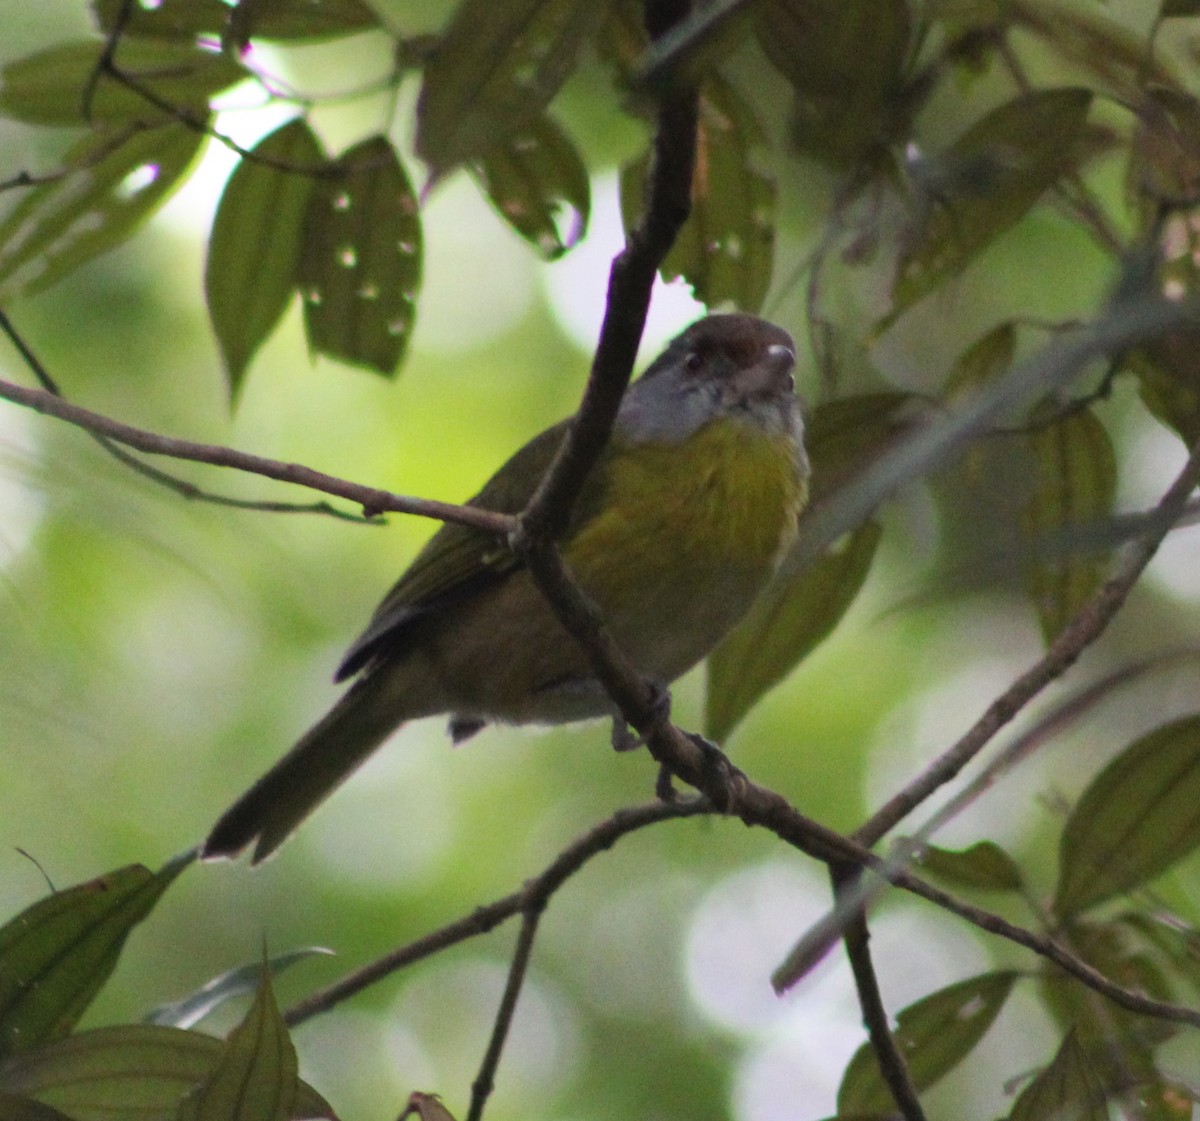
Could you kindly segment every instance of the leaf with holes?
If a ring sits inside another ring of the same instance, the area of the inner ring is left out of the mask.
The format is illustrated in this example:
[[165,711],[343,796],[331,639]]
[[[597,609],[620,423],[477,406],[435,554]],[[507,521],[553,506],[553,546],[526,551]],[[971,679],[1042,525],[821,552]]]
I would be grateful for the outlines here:
[[43,899],[0,928],[0,1056],[24,1051],[69,1032],[111,974],[129,932],[149,913],[165,890],[194,857],[189,853],[168,863],[156,874],[139,865],[132,865]]
[[1108,1121],[1109,1116],[1103,1084],[1073,1032],[1068,1032],[1052,1062],[1037,1075],[1016,1100],[1008,1121]]
[[[898,1014],[895,1035],[897,1045],[908,1064],[914,1086],[919,1091],[926,1089],[956,1066],[978,1044],[1001,1010],[1018,975],[1011,971],[998,971],[973,977],[946,987],[914,1003]],[[840,1084],[837,1101],[839,1114],[890,1114],[894,1106],[890,1092],[882,1081],[874,1053],[869,1044],[863,1044],[853,1056]]]
[[51,48],[7,64],[0,75],[0,113],[37,125],[79,126],[83,124],[167,123],[187,112],[201,132],[211,98],[249,75],[236,61],[220,51],[200,49],[195,43],[129,39],[122,41],[112,62],[130,82],[145,89],[144,93],[108,73],[98,72],[106,45],[100,41],[88,41]]
[[1047,643],[1051,642],[1102,582],[1107,568],[1104,558],[1071,546],[1071,534],[1108,517],[1113,510],[1116,488],[1116,457],[1108,432],[1089,408],[1070,412],[1042,425],[1038,420],[1054,407],[1047,404],[1036,410],[1032,419],[1034,426],[1027,439],[1038,467],[1032,495],[1022,510],[1022,527],[1034,556],[1025,579]]
[[569,250],[585,235],[590,215],[590,185],[587,170],[571,140],[553,120],[543,115],[471,164],[471,169],[497,211],[519,235],[535,247],[545,260],[555,260]]
[[305,221],[318,172],[328,164],[320,143],[305,121],[296,118],[267,136],[237,166],[224,190],[213,223],[206,262],[205,291],[209,315],[224,357],[232,400],[236,400],[249,362],[281,318],[297,287],[297,276],[304,242]]
[[268,972],[264,967],[255,999],[243,1021],[228,1038],[210,1075],[182,1102],[176,1121],[290,1121],[299,1088],[297,1055],[275,1001]]
[[986,115],[945,151],[913,165],[913,179],[923,200],[923,220],[901,262],[893,293],[893,316],[962,271],[993,241],[1023,218],[1053,184],[1076,165],[1092,96],[1087,89],[1063,88],[1026,93]]
[[[99,1028],[69,1036],[14,1057],[0,1065],[0,1091],[32,1098],[64,1112],[75,1121],[107,1121],[136,1117],[137,1121],[175,1121],[182,1097],[211,1077],[228,1045],[210,1035],[162,1026],[141,1024]],[[291,1113],[293,1118],[337,1119],[326,1100],[305,1082],[299,1082]]]
[[860,592],[870,568],[882,533],[878,523],[866,522],[813,564],[768,586],[744,619],[708,658],[707,669],[705,727],[707,736],[722,742],[753,705],[831,633]]
[[392,146],[380,135],[362,141],[334,162],[335,172],[314,185],[309,204],[299,274],[308,340],[316,353],[393,376],[411,337],[422,267],[422,235],[417,198]]
[[29,190],[0,225],[0,301],[44,290],[89,260],[126,240],[146,218],[166,200],[184,178],[205,139],[203,135],[178,123],[154,130],[137,130],[115,137],[88,137],[68,153],[69,169],[62,177]]
[[1102,770],[1081,796],[1066,822],[1060,844],[1060,871],[1053,911],[1060,918],[1066,918],[1129,889],[1145,884],[1187,856],[1200,842],[1200,716],[1190,716],[1162,726],[1135,741]]
[[426,69],[417,108],[416,151],[428,165],[435,180],[462,163],[482,156],[536,121],[575,66],[580,49],[601,27],[612,0],[462,0]]
[[[753,163],[752,151],[763,143],[762,131],[746,103],[731,86],[714,76],[706,82],[700,104],[696,168],[692,183],[692,211],[660,269],[665,280],[681,277],[691,285],[697,299],[709,307],[727,301],[750,313],[760,310],[772,277],[774,247],[776,190],[773,178]],[[627,167],[621,177],[622,210],[627,230],[635,224],[642,209],[648,156]]]

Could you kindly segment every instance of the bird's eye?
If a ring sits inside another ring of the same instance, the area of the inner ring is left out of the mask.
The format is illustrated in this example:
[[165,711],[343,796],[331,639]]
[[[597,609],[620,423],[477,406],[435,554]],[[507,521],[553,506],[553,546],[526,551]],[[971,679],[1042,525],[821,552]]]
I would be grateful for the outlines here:
[[684,363],[685,370],[690,373],[695,373],[699,371],[703,365],[703,359],[699,353],[695,352],[690,352],[686,357]]

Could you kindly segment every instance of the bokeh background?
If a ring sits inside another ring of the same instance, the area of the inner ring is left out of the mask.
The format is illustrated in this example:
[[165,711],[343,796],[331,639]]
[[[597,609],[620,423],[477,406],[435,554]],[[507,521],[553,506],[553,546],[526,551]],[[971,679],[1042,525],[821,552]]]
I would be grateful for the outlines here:
[[[43,873],[61,887],[133,860],[155,865],[200,840],[218,812],[332,702],[337,657],[435,524],[396,516],[383,528],[190,504],[129,473],[77,430],[1,405],[0,438],[0,913],[8,916],[47,892]],[[39,297],[8,309],[71,400],[155,431],[233,446],[412,494],[462,501],[519,444],[575,407],[600,318],[608,261],[621,243],[615,172],[644,142],[642,127],[608,110],[608,76],[587,63],[556,105],[596,168],[593,223],[584,245],[547,267],[516,239],[462,174],[439,186],[426,205],[426,274],[410,358],[394,382],[308,357],[296,308],[256,360],[234,412],[201,301],[205,230],[234,157],[211,143],[193,179],[134,241]],[[581,1120],[620,1117],[805,1121],[831,1113],[838,1076],[863,1036],[847,969],[836,954],[784,1000],[773,996],[767,978],[798,933],[828,905],[822,869],[735,822],[674,822],[626,839],[571,881],[549,908],[488,1117]],[[492,730],[453,750],[438,720],[405,727],[267,866],[223,865],[191,868],[134,938],[88,1024],[130,1019],[261,953],[321,944],[337,954],[300,963],[278,981],[283,1003],[516,887],[591,823],[652,795],[654,768],[644,754],[613,755],[601,724],[552,731]],[[942,549],[942,508],[918,485],[885,509],[886,541],[863,594],[832,637],[754,711],[728,745],[739,765],[827,824],[847,830],[960,732],[1042,648],[1037,623],[1023,596],[957,578]],[[507,926],[408,970],[296,1032],[305,1073],[347,1119],[394,1117],[411,1089],[435,1090],[462,1112],[486,1039],[516,929]],[[1051,211],[1039,211],[989,251],[985,263],[865,347],[845,372],[850,387],[930,390],[965,343],[1000,314],[1087,315],[1112,279],[1097,249]],[[1196,666],[1186,658],[1094,709],[940,836],[949,845],[989,836],[1011,846],[1040,890],[1053,884],[1052,841],[1066,806],[1100,762],[1152,724],[1195,707]],[[873,942],[891,1009],[996,962],[1029,962],[921,904],[891,897],[881,905]],[[1173,534],[1111,634],[1071,678],[1077,685],[1132,659],[1194,642],[1200,603],[1200,553],[1194,530]],[[1018,992],[983,1046],[929,1099],[937,1117],[983,1117],[1006,1110],[1005,1081],[1045,1059],[1058,1036],[1029,993]],[[1141,510],[1168,484],[1185,451],[1120,385],[1100,414],[1123,449],[1119,508]],[[821,170],[799,167],[783,182],[781,248],[769,314],[803,338],[803,285],[795,273],[833,185]],[[370,35],[270,60],[307,88],[334,91],[388,66],[387,42]],[[91,29],[81,2],[6,5],[4,59]],[[0,177],[53,164],[55,151],[42,134],[0,121]],[[702,310],[679,285],[659,288],[642,361]],[[383,100],[318,113],[321,133],[334,150],[378,125]],[[258,479],[178,464],[178,474],[241,497],[297,497]],[[282,119],[233,93],[219,127],[248,143]],[[446,5],[395,1],[387,12],[409,30],[439,25]],[[673,711],[685,727],[701,724],[703,672],[680,684]],[[1162,888],[1175,906],[1196,913],[1196,868],[1184,867]],[[823,391],[802,343],[799,388],[814,401]],[[3,377],[30,380],[12,350],[1,350]],[[402,136],[416,89],[404,86],[396,119]],[[847,285],[847,309],[872,297]],[[963,111],[944,98],[943,123]]]

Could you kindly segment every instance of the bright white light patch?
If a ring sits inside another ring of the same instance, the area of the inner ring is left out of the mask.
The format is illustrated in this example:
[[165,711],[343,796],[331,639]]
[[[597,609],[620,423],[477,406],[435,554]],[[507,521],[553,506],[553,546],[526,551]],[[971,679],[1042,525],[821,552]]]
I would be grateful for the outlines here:
[[32,537],[41,519],[44,509],[43,498],[33,485],[36,457],[36,446],[29,419],[14,406],[0,407],[0,571],[9,566],[20,556]]

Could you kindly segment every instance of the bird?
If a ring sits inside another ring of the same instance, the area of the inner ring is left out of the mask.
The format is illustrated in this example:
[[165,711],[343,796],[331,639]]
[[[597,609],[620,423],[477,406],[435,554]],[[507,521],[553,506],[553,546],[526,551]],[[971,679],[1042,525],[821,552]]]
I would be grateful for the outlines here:
[[[792,543],[807,495],[809,471],[801,409],[794,387],[795,344],[786,330],[756,316],[731,313],[704,316],[681,333],[627,390],[615,419],[611,439],[584,483],[560,542],[563,560],[619,645],[648,680],[665,687],[703,660],[747,612]],[[335,681],[355,680],[331,709],[218,819],[201,848],[206,858],[233,857],[253,844],[253,863],[264,860],[402,723],[448,713],[451,738],[459,743],[490,723],[552,725],[609,716],[623,730],[621,716],[516,554],[493,534],[457,523],[443,523],[393,586],[337,668]],[[496,472],[469,504],[511,515],[523,510],[562,443],[570,418],[532,438]]]

